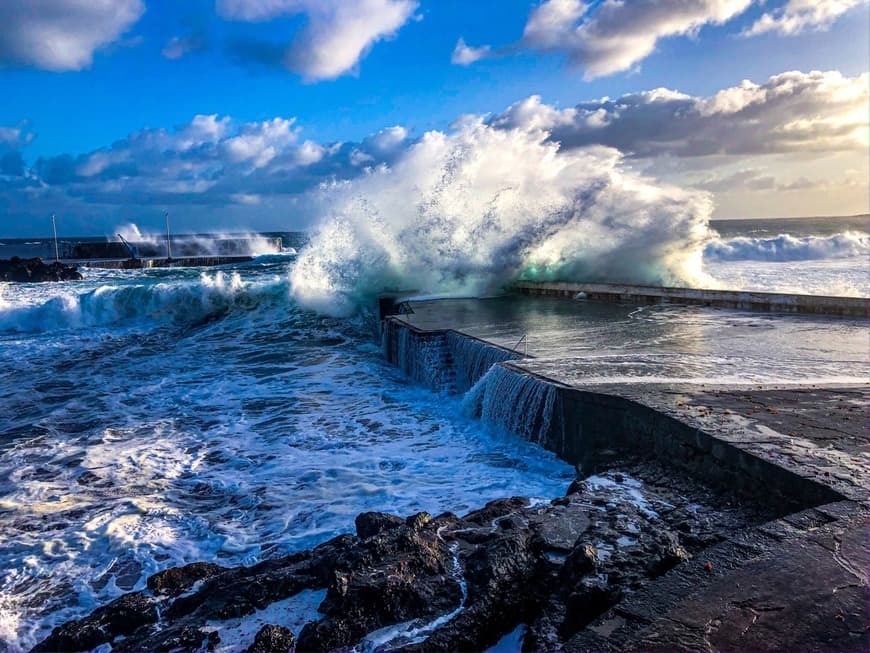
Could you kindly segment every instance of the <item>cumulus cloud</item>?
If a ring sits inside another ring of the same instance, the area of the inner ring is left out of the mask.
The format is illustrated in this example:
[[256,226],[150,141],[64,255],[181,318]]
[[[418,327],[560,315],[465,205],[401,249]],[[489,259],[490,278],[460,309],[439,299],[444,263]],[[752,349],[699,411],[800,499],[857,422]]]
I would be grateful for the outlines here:
[[207,48],[207,41],[203,34],[191,34],[184,36],[175,36],[169,39],[161,50],[161,55],[165,58],[171,60],[178,60],[190,54],[202,51]]
[[806,31],[815,31],[827,29],[841,16],[854,7],[867,4],[868,0],[789,0],[784,6],[772,12],[765,13],[743,33],[747,36],[752,36],[768,32],[776,32],[780,34],[789,36],[799,34]]
[[848,78],[837,71],[804,73],[793,71],[773,76],[762,85],[747,81],[707,97],[696,97],[665,89],[660,89],[582,103],[567,109],[557,109],[544,103],[536,95],[519,102],[489,119],[493,125],[504,128],[527,125],[550,132],[551,139],[569,148],[598,144],[613,146],[633,157],[674,156],[745,155],[792,152],[801,153],[866,150],[868,122],[868,74]]
[[[747,9],[753,0],[607,0],[596,3],[579,0],[546,0],[530,12],[522,38],[515,48],[565,55],[571,64],[583,70],[587,79],[603,76],[630,69],[652,53],[660,39],[682,35],[695,35],[703,26],[724,24]],[[453,62],[466,65],[495,52],[488,46],[470,47],[460,40],[454,51]]]
[[[659,179],[715,192],[734,215],[751,199],[754,214],[765,215],[764,205],[787,200],[799,208],[816,196],[826,214],[838,212],[836,201],[859,207],[867,188],[868,74],[850,78],[835,72],[786,72],[759,84],[746,82],[702,98],[663,88],[581,103],[565,109],[545,104],[538,96],[527,98],[490,117],[462,116],[450,128],[457,133],[485,135],[486,141],[510,146],[518,141],[498,134],[519,131],[535,152],[620,151],[630,167],[650,171]],[[304,139],[302,127],[290,116],[243,124],[220,115],[200,115],[174,129],[146,129],[94,151],[41,158],[27,167],[21,151],[34,136],[26,123],[0,128],[0,209],[11,215],[57,210],[74,204],[84,216],[129,205],[168,205],[238,216],[240,211],[261,212],[292,200],[294,216],[323,188],[385,172],[401,161],[409,162],[408,153],[421,141],[402,126],[387,127],[354,142],[321,143]],[[560,161],[598,161],[598,156],[560,157]],[[854,183],[842,186],[847,175]]]
[[144,14],[145,6],[141,0],[39,0],[14,1],[0,2],[0,66],[13,66],[30,67],[54,71],[80,70],[91,65],[96,51],[118,40]]
[[0,151],[4,148],[15,149],[22,148],[31,142],[35,138],[35,134],[28,130],[26,124],[24,123],[15,126],[4,126],[0,125]]
[[[54,198],[55,203],[82,202],[92,205],[152,204],[226,206],[258,206],[273,198],[302,194],[322,184],[366,174],[366,167],[390,164],[405,148],[408,140],[408,130],[398,125],[372,134],[358,142],[322,144],[303,139],[294,118],[279,117],[259,122],[237,123],[227,116],[197,115],[188,123],[173,129],[147,129],[136,132],[108,147],[77,155],[67,154],[39,159],[34,163],[26,191],[29,197]],[[23,127],[2,127],[0,131],[0,175],[20,174],[24,163],[19,152],[13,149],[5,157],[4,148],[23,145],[30,137]],[[19,192],[21,186],[3,182],[0,176],[0,201],[4,193]],[[23,196],[18,195],[19,203],[24,204]]]
[[[353,70],[373,45],[392,36],[411,19],[418,5],[417,0],[359,0],[352,2],[344,0],[217,0],[218,13],[225,19],[252,22],[267,21],[280,17],[304,14],[307,20],[306,25],[287,48],[280,49],[280,62],[287,68],[301,74],[310,80],[334,79]],[[261,64],[277,63],[275,44],[243,41],[232,44],[231,51],[235,58]]]
[[469,65],[490,55],[491,51],[491,46],[471,47],[465,43],[464,39],[460,38],[455,47],[451,57],[451,62],[460,65]]

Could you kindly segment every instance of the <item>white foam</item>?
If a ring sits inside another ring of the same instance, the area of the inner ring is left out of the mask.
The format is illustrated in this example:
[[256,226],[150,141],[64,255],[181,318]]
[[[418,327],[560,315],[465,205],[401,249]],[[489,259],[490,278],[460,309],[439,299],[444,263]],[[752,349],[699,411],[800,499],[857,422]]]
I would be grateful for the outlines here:
[[[573,471],[554,456],[516,438],[499,439],[459,413],[458,403],[409,383],[402,373],[383,361],[379,348],[362,334],[362,321],[331,320],[300,310],[290,302],[281,275],[286,264],[276,261],[225,273],[221,282],[184,270],[99,274],[86,280],[86,294],[105,286],[113,296],[129,285],[140,298],[160,292],[174,308],[158,319],[144,315],[91,328],[52,330],[30,333],[0,332],[0,387],[0,433],[6,445],[0,456],[0,566],[8,571],[0,580],[0,636],[12,650],[29,648],[61,622],[82,616],[130,588],[143,588],[147,574],[203,559],[225,565],[244,564],[305,549],[352,528],[357,513],[373,509],[403,515],[420,511],[465,513],[490,500],[517,493],[541,496],[562,494]],[[69,290],[54,286],[11,289],[8,296],[15,306],[41,306]],[[192,320],[211,293],[231,307],[205,322]]]
[[322,219],[291,274],[294,295],[303,305],[338,316],[352,312],[363,302],[387,288],[415,290],[422,294],[477,295],[488,293],[517,278],[607,280],[673,285],[702,281],[701,258],[711,207],[707,194],[686,191],[647,180],[623,167],[618,151],[604,148],[561,150],[542,131],[493,129],[482,122],[466,121],[452,133],[429,132],[405,152],[391,168],[382,167],[361,178],[326,188],[320,198]]
[[319,619],[321,615],[316,610],[325,598],[326,590],[305,590],[290,598],[270,604],[267,608],[242,618],[223,621],[211,621],[202,629],[206,632],[217,632],[221,642],[214,648],[215,653],[243,653],[253,642],[258,631],[265,625],[276,625],[288,628],[297,638],[305,624]]

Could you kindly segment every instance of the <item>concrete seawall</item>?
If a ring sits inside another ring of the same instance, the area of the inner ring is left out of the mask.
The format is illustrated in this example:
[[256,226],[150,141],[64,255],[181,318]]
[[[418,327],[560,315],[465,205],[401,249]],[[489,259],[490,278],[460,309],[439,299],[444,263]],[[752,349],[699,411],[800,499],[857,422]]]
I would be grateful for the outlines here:
[[[637,591],[626,595],[567,641],[564,650],[595,651],[868,650],[870,630],[867,625],[870,507],[870,434],[866,422],[870,386],[729,386],[665,383],[564,383],[532,370],[548,367],[546,359],[524,359],[519,353],[450,329],[420,329],[395,316],[384,321],[383,344],[386,358],[435,391],[463,394],[463,404],[482,420],[538,444],[577,466],[581,477],[637,462],[656,461],[671,479],[683,473],[728,497],[770,508],[779,518],[745,529],[714,544]],[[575,288],[543,290],[570,294]]]
[[625,302],[643,304],[676,304],[697,305],[753,311],[795,313],[858,317],[870,317],[870,298],[825,296],[722,290],[660,287],[594,283],[556,282],[540,282],[522,281],[514,284],[511,289],[515,292],[527,295],[541,295],[574,297],[582,293],[587,299],[615,302]]
[[82,267],[101,269],[144,269],[174,267],[209,267],[247,262],[251,261],[255,258],[251,256],[195,256],[193,257],[182,257],[170,259],[162,258],[130,259],[86,260],[73,260],[72,262]]
[[[727,424],[702,424],[686,411],[674,410],[675,405],[702,404],[709,392],[686,386],[646,386],[640,391],[623,384],[599,385],[584,389],[566,385],[522,368],[521,353],[451,330],[422,331],[395,317],[384,322],[383,346],[386,358],[415,380],[436,391],[464,393],[490,372],[489,383],[478,384],[467,401],[476,402],[478,417],[540,445],[591,474],[619,457],[634,456],[654,457],[717,486],[770,503],[785,512],[847,498],[863,498],[865,482],[870,482],[870,473],[852,474],[847,481],[830,475],[826,460],[812,466],[802,466],[797,458],[788,458],[769,444],[773,439],[769,432],[761,438],[741,436],[751,428],[735,429],[731,419]],[[733,394],[732,408],[722,407],[723,414],[731,414],[747,387],[717,389],[715,397],[726,405],[728,396]],[[476,359],[455,355],[461,341],[481,352]],[[837,399],[854,389],[819,390]],[[800,388],[769,392],[790,393],[792,398],[805,399]],[[866,389],[853,390],[866,398]],[[757,446],[760,438],[766,446]]]

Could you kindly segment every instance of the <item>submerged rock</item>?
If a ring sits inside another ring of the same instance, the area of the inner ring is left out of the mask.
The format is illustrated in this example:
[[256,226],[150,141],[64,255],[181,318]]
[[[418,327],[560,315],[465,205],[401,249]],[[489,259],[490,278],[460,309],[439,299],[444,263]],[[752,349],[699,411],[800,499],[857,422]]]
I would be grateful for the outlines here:
[[0,281],[17,282],[50,282],[82,280],[83,276],[78,271],[77,266],[72,266],[57,262],[47,264],[39,258],[23,259],[14,257],[6,260],[0,260]]

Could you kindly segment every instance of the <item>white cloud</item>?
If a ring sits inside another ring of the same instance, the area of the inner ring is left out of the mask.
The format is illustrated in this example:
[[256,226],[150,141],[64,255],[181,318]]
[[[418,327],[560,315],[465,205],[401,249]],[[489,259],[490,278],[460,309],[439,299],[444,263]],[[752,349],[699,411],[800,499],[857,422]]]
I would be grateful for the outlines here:
[[[695,35],[703,26],[723,24],[746,10],[754,0],[605,0],[599,4],[580,0],[546,0],[530,12],[521,41],[517,45],[501,49],[506,53],[519,48],[564,55],[572,65],[583,70],[585,78],[590,79],[630,69],[652,53],[660,39],[682,35]],[[470,47],[461,39],[453,53],[453,62],[466,65],[494,53],[488,45],[480,48]]]
[[171,60],[177,60],[182,58],[189,54],[203,50],[206,46],[206,40],[202,35],[194,34],[184,36],[176,36],[169,39],[161,50],[161,55],[165,58]]
[[[745,82],[699,98],[665,88],[580,103],[567,109],[550,105],[533,95],[488,118],[465,115],[455,121],[450,133],[484,134],[493,145],[486,166],[498,163],[496,142],[506,147],[519,142],[546,143],[546,150],[569,162],[580,150],[598,152],[589,158],[580,152],[576,161],[590,161],[622,152],[631,169],[647,171],[663,181],[715,191],[727,215],[767,215],[783,213],[780,202],[789,201],[788,213],[800,212],[801,203],[817,208],[827,202],[826,214],[860,212],[867,196],[868,75],[849,77],[836,72],[785,72],[762,83]],[[0,128],[0,205],[8,215],[28,215],[75,205],[83,216],[121,206],[185,205],[185,212],[223,212],[229,221],[240,215],[258,216],[257,207],[278,207],[292,199],[295,217],[317,190],[391,169],[421,142],[401,126],[387,127],[356,142],[321,143],[301,139],[299,125],[291,116],[240,124],[223,115],[200,115],[175,129],[144,129],[97,151],[43,158],[28,166],[20,149],[33,138],[25,123]],[[847,188],[842,181],[852,168],[855,181]],[[510,131],[526,134],[518,142]]]
[[543,103],[536,95],[519,102],[489,120],[501,128],[530,127],[550,131],[552,139],[569,148],[597,144],[609,145],[635,157],[667,156],[690,157],[717,155],[742,155],[791,152],[801,155],[823,152],[866,151],[868,123],[868,74],[849,78],[837,72],[801,72],[793,71],[774,76],[762,85],[747,81],[707,97],[694,97],[666,89],[661,89],[583,103],[561,110]]
[[491,54],[491,46],[486,46],[474,47],[468,46],[461,37],[457,42],[451,57],[451,62],[460,65],[469,65],[477,61],[487,57]]
[[218,13],[227,20],[262,21],[297,14],[306,14],[307,24],[289,46],[284,55],[284,65],[311,80],[333,79],[352,71],[375,43],[391,37],[411,19],[418,5],[416,0],[272,0],[217,0]]
[[369,149],[379,153],[386,153],[394,151],[405,143],[408,137],[408,131],[405,127],[399,126],[392,126],[382,130],[365,138],[363,144]]
[[746,10],[752,0],[634,0],[630,2],[607,0],[594,8],[578,0],[549,0],[532,12],[524,31],[524,42],[531,48],[564,53],[572,63],[583,69],[586,78],[592,78],[627,70],[653,52],[659,39],[677,35],[693,34],[706,24],[722,24]]
[[145,6],[141,0],[7,0],[0,3],[0,66],[16,66],[31,67],[54,71],[79,70],[91,66],[95,51],[116,41],[144,14]]
[[833,22],[852,8],[862,4],[866,4],[868,0],[789,0],[784,6],[772,12],[763,14],[753,25],[744,32],[747,37],[768,32],[777,32],[783,35],[794,35],[807,31],[823,30],[829,28]]
[[298,131],[293,128],[294,119],[275,118],[269,121],[244,125],[237,136],[227,139],[222,145],[224,151],[229,160],[234,163],[249,162],[256,168],[263,167],[275,158],[283,150],[289,145],[296,141]]
[[0,147],[14,149],[18,149],[23,147],[30,143],[35,138],[34,134],[26,129],[24,123],[14,127],[4,126],[0,125]]

